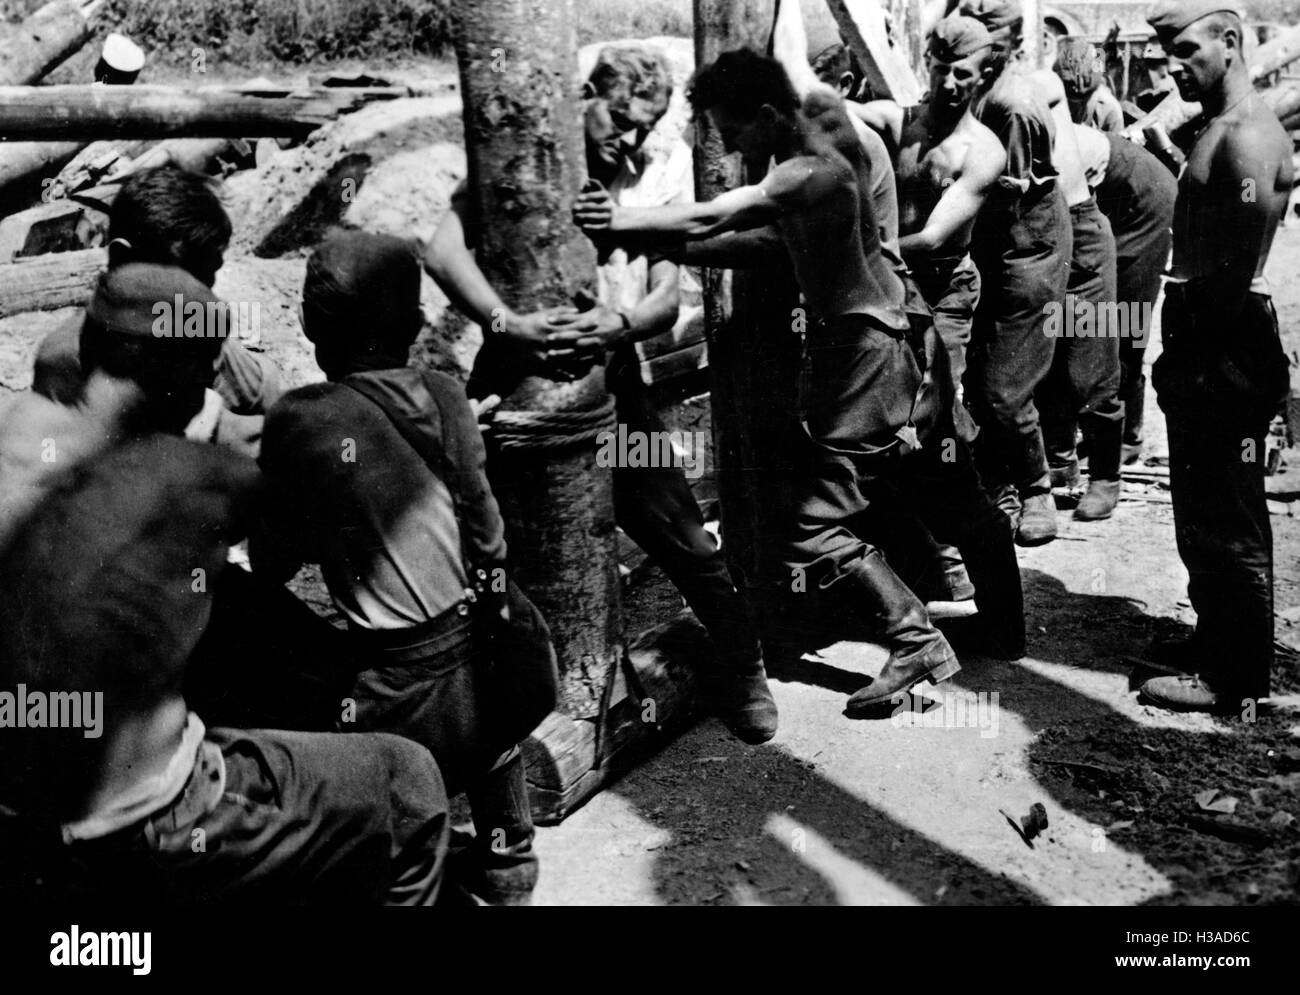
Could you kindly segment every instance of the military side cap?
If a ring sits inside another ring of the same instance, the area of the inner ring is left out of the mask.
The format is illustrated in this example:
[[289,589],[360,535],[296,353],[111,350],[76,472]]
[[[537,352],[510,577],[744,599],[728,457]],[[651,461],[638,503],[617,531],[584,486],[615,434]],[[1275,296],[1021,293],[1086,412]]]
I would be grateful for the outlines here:
[[1225,0],[1158,0],[1151,8],[1147,21],[1159,34],[1170,35],[1180,32],[1196,21],[1215,13],[1231,13],[1240,17],[1244,16],[1240,8]]
[[928,41],[928,52],[939,63],[952,63],[991,46],[993,42],[990,32],[982,23],[971,17],[955,14],[942,18],[935,27]]

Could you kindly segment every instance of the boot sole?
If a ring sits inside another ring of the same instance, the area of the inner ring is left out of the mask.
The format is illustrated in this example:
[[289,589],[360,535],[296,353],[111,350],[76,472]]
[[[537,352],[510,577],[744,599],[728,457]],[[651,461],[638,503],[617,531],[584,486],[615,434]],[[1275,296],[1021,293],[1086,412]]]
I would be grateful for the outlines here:
[[881,696],[859,701],[858,703],[846,705],[845,714],[849,718],[869,716],[879,711],[882,705],[890,704],[893,697],[901,693],[906,693],[919,684],[927,681],[937,684],[954,676],[962,669],[959,661],[954,656],[930,670],[922,673],[909,683]]
[[1024,536],[1018,531],[1015,537],[1015,543],[1020,546],[1025,547],[1029,547],[1043,545],[1052,541],[1058,537],[1056,532],[1043,536]]

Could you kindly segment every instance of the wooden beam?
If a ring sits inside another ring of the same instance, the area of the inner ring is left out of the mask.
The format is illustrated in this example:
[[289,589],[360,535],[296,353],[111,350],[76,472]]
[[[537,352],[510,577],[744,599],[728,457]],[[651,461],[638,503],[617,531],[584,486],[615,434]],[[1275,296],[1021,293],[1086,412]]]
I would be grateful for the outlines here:
[[251,92],[219,88],[182,89],[177,87],[68,85],[33,87],[0,87],[0,140],[15,141],[129,139],[255,137],[302,137],[329,121],[372,100],[397,98],[404,90],[328,88],[267,97]]
[[878,96],[891,99],[905,107],[918,104],[925,91],[912,68],[907,50],[887,35],[885,11],[876,0],[826,0],[845,43],[856,56],[874,93]]

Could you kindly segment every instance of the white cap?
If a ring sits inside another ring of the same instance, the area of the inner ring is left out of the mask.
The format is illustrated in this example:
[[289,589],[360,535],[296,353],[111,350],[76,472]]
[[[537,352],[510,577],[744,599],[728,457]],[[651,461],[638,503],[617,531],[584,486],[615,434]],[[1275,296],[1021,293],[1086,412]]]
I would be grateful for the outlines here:
[[124,35],[115,32],[109,34],[104,41],[101,54],[103,61],[112,68],[120,72],[127,73],[139,72],[145,64],[145,54],[140,47]]

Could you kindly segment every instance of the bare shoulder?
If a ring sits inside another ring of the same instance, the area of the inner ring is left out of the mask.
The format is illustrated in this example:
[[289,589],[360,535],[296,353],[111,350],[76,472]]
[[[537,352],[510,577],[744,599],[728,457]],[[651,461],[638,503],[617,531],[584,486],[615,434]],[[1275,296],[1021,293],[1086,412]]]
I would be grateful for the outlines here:
[[1262,106],[1245,108],[1242,112],[1220,119],[1206,137],[1213,142],[1215,159],[1221,162],[1230,162],[1238,170],[1253,171],[1281,166],[1289,175],[1291,167],[1292,143],[1289,136],[1273,113]]
[[994,132],[971,115],[967,114],[944,144],[949,158],[956,166],[961,175],[980,186],[993,183],[1004,170],[1007,156],[1003,145]]
[[766,194],[779,202],[804,203],[816,199],[844,183],[848,171],[847,163],[832,153],[827,155],[817,154],[806,154],[795,156],[776,165],[761,182],[760,187]]

